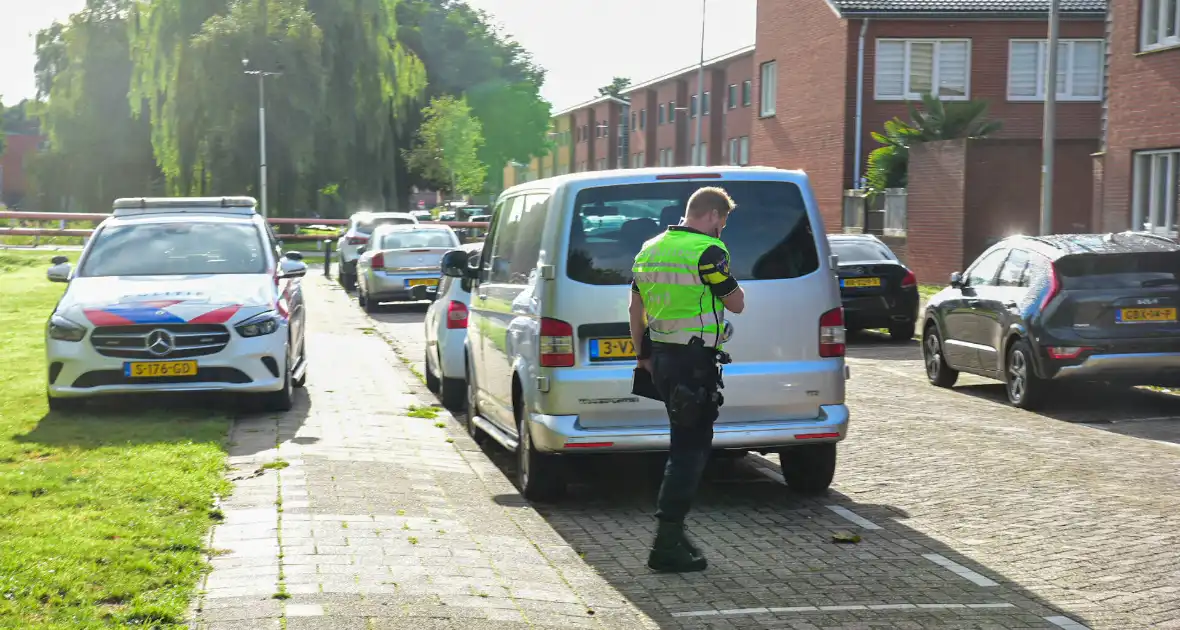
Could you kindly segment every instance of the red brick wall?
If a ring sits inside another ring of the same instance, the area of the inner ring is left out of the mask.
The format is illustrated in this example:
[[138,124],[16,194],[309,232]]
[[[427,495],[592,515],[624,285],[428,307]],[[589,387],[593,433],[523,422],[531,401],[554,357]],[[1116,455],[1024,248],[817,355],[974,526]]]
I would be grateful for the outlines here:
[[[853,89],[849,87],[849,62],[855,63],[855,58],[849,55],[850,37],[848,25],[837,17],[826,2],[758,2],[757,47],[754,65],[754,102],[752,107],[751,164],[805,170],[809,174],[828,232],[840,232],[842,195],[845,182],[847,143],[847,103]],[[777,60],[777,81],[776,116],[760,119],[761,63]]]
[[574,161],[571,167],[571,172],[578,172],[585,162],[588,170],[592,169],[593,145],[594,136],[593,123],[593,109],[578,109],[573,115],[575,131],[574,135],[575,145],[573,153]]
[[[667,122],[667,110],[665,114],[665,122],[662,126],[658,124],[658,110],[657,113],[655,139],[656,144],[649,153],[649,163],[654,166],[659,164],[659,149],[670,149],[675,153],[677,138],[677,125],[682,124],[678,122],[674,124]],[[654,86],[657,100],[657,108],[662,103],[666,108],[671,102],[676,101],[676,107],[683,104],[678,101],[679,81],[674,79]]]
[[725,149],[722,158],[724,164],[730,164],[728,143],[731,138],[735,139],[745,136],[750,136],[752,123],[756,113],[754,101],[748,106],[742,106],[742,82],[753,79],[754,58],[752,54],[731,61],[725,70],[726,82],[724,91],[728,92],[728,85],[737,85],[737,100],[735,109],[728,109],[728,95],[724,93],[726,108],[723,119],[722,134]]
[[907,203],[907,264],[922,283],[941,284],[946,282],[949,274],[963,267],[964,252],[963,231],[965,212],[967,177],[966,166],[967,147],[965,140],[922,144],[911,149],[909,166],[912,174],[909,183]]
[[6,140],[6,147],[2,156],[0,154],[0,166],[2,166],[3,176],[0,186],[0,194],[6,195],[24,195],[27,190],[26,172],[24,166],[24,162],[28,155],[34,153],[45,139],[44,136],[8,134]]
[[1110,62],[1108,74],[1108,129],[1106,153],[1103,167],[1104,177],[1102,217],[1104,230],[1123,230],[1131,227],[1132,211],[1132,155],[1135,150],[1180,148],[1180,60],[1180,48],[1139,53],[1139,0],[1110,0],[1109,9],[1113,26],[1110,44]]

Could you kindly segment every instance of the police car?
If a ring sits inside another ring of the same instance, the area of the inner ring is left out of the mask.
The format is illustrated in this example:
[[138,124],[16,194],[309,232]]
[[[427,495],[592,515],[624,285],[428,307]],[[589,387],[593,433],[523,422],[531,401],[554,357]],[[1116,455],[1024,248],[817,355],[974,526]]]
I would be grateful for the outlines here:
[[72,408],[87,397],[109,394],[192,391],[224,391],[248,394],[266,410],[285,411],[293,405],[293,389],[305,384],[307,363],[304,341],[305,312],[300,280],[308,269],[296,251],[283,256],[271,231],[255,210],[253,197],[206,198],[118,199],[112,216],[98,225],[73,270],[64,257],[54,258],[48,280],[69,284],[47,324],[46,345],[49,408],[56,410]]

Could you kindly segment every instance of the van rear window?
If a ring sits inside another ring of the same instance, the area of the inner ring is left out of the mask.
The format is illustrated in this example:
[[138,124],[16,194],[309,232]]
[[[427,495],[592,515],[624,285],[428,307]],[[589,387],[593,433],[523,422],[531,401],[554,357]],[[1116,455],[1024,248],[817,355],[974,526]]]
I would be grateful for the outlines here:
[[[583,189],[576,197],[567,261],[567,275],[575,281],[595,285],[624,285],[631,283],[633,260],[646,241],[662,233],[668,226],[678,224],[691,194],[705,185],[698,182],[670,181]],[[819,261],[812,227],[800,189],[794,183],[770,181],[731,181],[718,183],[734,200],[736,208],[729,218],[722,237],[730,252],[732,275],[738,280],[786,279],[804,276],[818,270]]]
[[1065,289],[1083,290],[1124,289],[1180,285],[1180,252],[1152,252],[1148,253],[1114,254],[1085,254],[1066,256],[1056,261],[1055,266]]

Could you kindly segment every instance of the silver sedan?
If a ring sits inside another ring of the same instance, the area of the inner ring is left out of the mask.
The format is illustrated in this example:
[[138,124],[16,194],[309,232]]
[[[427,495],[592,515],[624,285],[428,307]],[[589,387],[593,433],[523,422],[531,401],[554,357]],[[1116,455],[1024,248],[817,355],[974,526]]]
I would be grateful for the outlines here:
[[440,276],[440,262],[443,254],[460,246],[460,240],[449,226],[425,224],[410,225],[385,225],[374,231],[367,246],[363,247],[357,264],[358,302],[366,311],[373,312],[381,302],[412,300],[411,289],[419,285],[436,286]]

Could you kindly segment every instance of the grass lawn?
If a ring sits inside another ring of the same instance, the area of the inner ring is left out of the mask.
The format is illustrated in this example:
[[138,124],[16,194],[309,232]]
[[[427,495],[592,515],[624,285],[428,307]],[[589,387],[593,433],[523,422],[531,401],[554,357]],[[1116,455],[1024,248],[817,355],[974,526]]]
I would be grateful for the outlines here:
[[48,414],[45,401],[44,325],[64,287],[44,280],[50,258],[59,252],[0,252],[0,347],[4,348],[4,360],[0,365],[0,628],[70,628],[179,627],[205,563],[205,537],[217,513],[212,511],[213,494],[229,490],[223,476],[229,416],[198,409],[167,410],[151,404],[97,406],[95,410],[66,415]]

